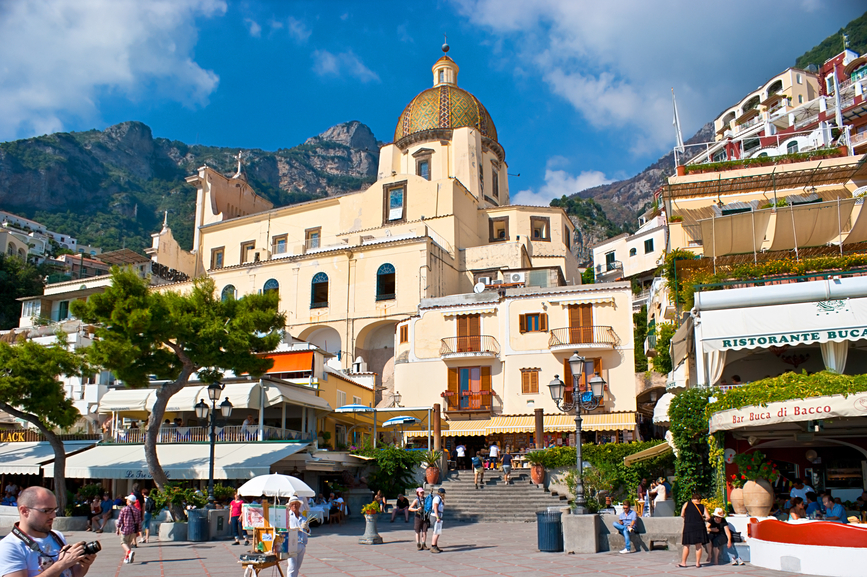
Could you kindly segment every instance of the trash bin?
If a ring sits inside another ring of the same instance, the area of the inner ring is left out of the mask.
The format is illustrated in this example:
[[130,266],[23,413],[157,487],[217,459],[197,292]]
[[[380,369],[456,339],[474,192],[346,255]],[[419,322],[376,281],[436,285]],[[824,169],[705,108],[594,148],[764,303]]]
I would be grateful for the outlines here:
[[208,511],[205,509],[193,509],[188,511],[188,532],[187,541],[200,542],[209,540],[209,534]]
[[537,519],[537,527],[538,549],[544,552],[562,552],[564,549],[561,517],[562,513],[558,511],[541,511],[536,513]]

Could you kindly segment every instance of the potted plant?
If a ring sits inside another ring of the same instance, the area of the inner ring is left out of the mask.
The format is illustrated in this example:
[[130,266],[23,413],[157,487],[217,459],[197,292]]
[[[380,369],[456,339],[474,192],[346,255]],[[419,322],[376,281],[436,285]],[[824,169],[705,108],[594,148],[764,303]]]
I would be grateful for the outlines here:
[[744,505],[749,515],[756,517],[767,517],[773,504],[774,495],[771,483],[779,477],[776,465],[766,460],[765,455],[758,450],[750,453],[737,455],[734,459],[738,466],[740,474],[745,482],[743,488]]
[[729,499],[735,514],[742,515],[748,514],[744,504],[743,486],[747,478],[739,473],[731,475],[730,483],[732,487]]
[[377,516],[381,511],[380,507],[378,502],[374,501],[360,509],[365,518],[365,531],[363,535],[359,540],[359,544],[365,544],[370,545],[383,543],[383,538],[378,534],[377,521],[376,523]]
[[440,479],[440,470],[439,465],[442,452],[433,450],[422,453],[421,462],[426,466],[425,475],[425,479],[428,484],[437,484]]
[[544,450],[531,451],[526,456],[526,460],[531,464],[530,471],[531,480],[533,484],[540,485],[544,483],[545,477],[545,466],[544,468],[546,454]]

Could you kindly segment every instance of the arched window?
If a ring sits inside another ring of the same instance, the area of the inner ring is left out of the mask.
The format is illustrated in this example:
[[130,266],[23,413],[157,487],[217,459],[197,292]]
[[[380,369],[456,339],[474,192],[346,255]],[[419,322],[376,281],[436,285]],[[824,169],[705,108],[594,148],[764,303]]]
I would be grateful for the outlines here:
[[221,301],[225,302],[225,301],[236,298],[236,290],[234,286],[230,284],[224,287],[221,293]]
[[395,299],[395,292],[396,280],[395,269],[393,265],[387,263],[380,266],[377,272],[377,286],[376,301]]
[[328,306],[328,276],[324,273],[320,272],[313,276],[311,284],[311,303],[310,308],[324,308]]
[[275,292],[279,292],[279,282],[274,279],[270,279],[266,281],[263,287],[263,293]]
[[637,255],[637,249],[635,248],[631,248],[629,251],[629,256],[632,257]]
[[799,152],[799,148],[797,140],[791,140],[787,145],[787,154],[791,154]]

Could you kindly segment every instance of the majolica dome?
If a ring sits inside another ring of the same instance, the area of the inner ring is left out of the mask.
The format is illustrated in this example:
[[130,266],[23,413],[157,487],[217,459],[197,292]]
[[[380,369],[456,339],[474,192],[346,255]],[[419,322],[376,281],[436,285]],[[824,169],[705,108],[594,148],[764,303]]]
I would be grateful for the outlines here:
[[411,135],[430,130],[470,127],[475,128],[484,136],[496,142],[497,138],[496,128],[487,110],[475,96],[457,86],[458,65],[445,54],[433,65],[434,79],[434,87],[425,90],[419,94],[409,103],[400,116],[395,131],[394,141],[397,142]]

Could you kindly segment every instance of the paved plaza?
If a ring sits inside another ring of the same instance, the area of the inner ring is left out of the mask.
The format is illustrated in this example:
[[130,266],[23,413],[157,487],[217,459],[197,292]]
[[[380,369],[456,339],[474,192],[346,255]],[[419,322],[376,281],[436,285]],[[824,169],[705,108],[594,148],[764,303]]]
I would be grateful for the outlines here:
[[[358,545],[358,538],[363,532],[363,522],[348,522],[342,526],[315,528],[300,573],[307,577],[326,577],[339,576],[370,577],[386,575],[419,577],[423,575],[441,574],[455,577],[597,575],[646,577],[680,574],[722,577],[733,575],[748,577],[783,577],[794,575],[750,566],[704,566],[700,569],[675,567],[680,552],[658,551],[621,555],[615,552],[592,555],[571,555],[539,552],[536,547],[536,527],[535,523],[517,524],[457,524],[445,529],[440,543],[444,553],[417,552],[411,525],[400,521],[390,524],[387,519],[379,525],[385,544],[373,546]],[[100,536],[104,548],[88,575],[95,577],[139,576],[146,577],[181,577],[186,576],[241,577],[243,573],[237,559],[244,548],[225,541],[198,543],[160,543],[155,539],[150,544],[138,546],[135,564],[123,565],[119,537],[104,534]],[[70,540],[93,539],[94,533],[69,533]],[[262,571],[262,576],[278,575],[272,568]]]

